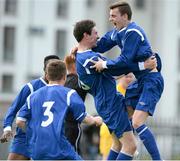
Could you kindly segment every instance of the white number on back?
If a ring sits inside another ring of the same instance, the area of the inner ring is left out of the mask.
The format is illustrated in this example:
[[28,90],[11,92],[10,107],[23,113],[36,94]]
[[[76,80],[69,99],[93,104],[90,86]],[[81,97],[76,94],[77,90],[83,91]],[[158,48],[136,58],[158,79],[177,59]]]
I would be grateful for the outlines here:
[[44,116],[48,116],[48,119],[46,121],[42,121],[41,125],[42,127],[46,127],[52,123],[53,121],[53,113],[50,111],[54,103],[55,102],[49,101],[48,102],[44,102],[43,107],[47,108],[46,109],[44,113]]

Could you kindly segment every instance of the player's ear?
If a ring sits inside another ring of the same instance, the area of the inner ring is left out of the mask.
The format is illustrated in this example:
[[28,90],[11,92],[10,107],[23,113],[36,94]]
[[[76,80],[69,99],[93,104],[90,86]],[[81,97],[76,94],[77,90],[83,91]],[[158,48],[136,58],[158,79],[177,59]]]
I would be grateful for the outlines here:
[[46,71],[45,73],[45,79],[48,80],[49,83],[49,77]]
[[66,79],[67,75],[65,74],[62,79],[65,81],[66,81]]
[[89,35],[90,34],[84,33],[83,34],[83,38],[87,38]]

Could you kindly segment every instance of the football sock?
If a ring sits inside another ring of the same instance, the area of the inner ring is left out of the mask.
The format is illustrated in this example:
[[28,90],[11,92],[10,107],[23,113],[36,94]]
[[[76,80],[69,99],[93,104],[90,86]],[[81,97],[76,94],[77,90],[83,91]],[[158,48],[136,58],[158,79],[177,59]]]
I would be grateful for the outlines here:
[[135,129],[140,138],[147,150],[151,156],[153,160],[161,160],[160,154],[158,148],[154,137],[152,133],[148,127],[144,124],[142,125],[136,129]]
[[110,151],[108,155],[107,160],[116,160],[116,159],[118,155],[120,153],[112,149],[110,149]]

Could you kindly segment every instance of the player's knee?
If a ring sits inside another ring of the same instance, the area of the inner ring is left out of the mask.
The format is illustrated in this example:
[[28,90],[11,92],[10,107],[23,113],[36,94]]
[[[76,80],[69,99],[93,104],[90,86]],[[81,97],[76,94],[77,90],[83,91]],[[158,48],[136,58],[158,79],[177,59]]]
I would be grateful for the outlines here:
[[141,126],[141,123],[139,121],[133,120],[132,121],[132,125],[134,129],[136,129]]
[[134,154],[137,148],[137,147],[136,143],[133,143],[130,148],[131,152]]
[[132,143],[128,142],[130,143],[124,145],[122,149],[122,151],[123,151],[129,154],[134,155],[135,152],[137,148],[137,146],[135,142],[130,142]]

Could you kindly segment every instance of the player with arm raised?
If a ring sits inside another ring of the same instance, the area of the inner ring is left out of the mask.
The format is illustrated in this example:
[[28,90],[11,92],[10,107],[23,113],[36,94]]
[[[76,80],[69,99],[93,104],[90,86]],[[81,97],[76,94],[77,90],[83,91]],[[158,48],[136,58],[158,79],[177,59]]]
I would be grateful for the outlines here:
[[[146,125],[145,123],[149,116],[153,116],[155,109],[156,105],[160,98],[163,91],[164,85],[164,81],[162,76],[160,72],[161,68],[161,62],[160,58],[158,54],[154,54],[149,43],[145,33],[143,29],[134,22],[131,22],[132,12],[130,5],[126,2],[119,1],[115,3],[110,6],[110,16],[109,20],[112,22],[115,27],[112,31],[107,32],[100,40],[94,50],[100,52],[104,52],[110,49],[114,46],[118,45],[121,50],[121,55],[114,60],[99,61],[95,64],[96,70],[101,71],[104,69],[120,69],[125,67],[129,67],[132,62],[142,62],[154,55],[156,56],[158,64],[157,68],[150,70],[136,71],[132,71],[137,79],[137,81],[131,87],[127,89],[126,94],[126,103],[128,108],[132,108],[135,110],[132,119],[134,129],[135,129],[150,155],[153,160],[162,160],[154,136],[151,131]],[[140,67],[143,69],[143,63],[139,63]]]

